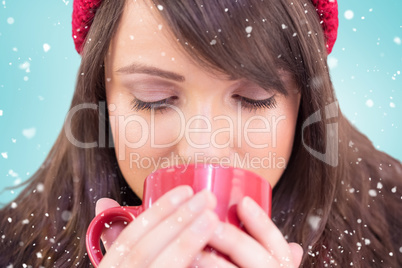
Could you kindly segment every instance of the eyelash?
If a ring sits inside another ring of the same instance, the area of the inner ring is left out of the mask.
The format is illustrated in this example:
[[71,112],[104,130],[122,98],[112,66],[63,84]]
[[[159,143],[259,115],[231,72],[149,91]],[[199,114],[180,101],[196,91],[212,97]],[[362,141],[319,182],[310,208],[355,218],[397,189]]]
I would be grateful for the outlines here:
[[241,103],[243,109],[248,109],[250,112],[255,111],[259,109],[271,109],[276,108],[277,104],[276,102],[275,95],[274,95],[267,99],[259,100],[255,100],[248,98],[235,94],[236,95],[232,95]]
[[[134,98],[132,102],[133,107],[132,108],[133,110],[138,111],[143,110],[148,111],[152,109],[162,112],[163,110],[167,109],[169,104],[172,105],[171,102],[179,98],[177,97],[171,97],[169,98],[168,98],[153,102],[145,102],[138,99]],[[170,104],[169,102],[170,99]]]
[[[251,113],[251,111],[255,111],[259,109],[271,109],[276,108],[277,104],[276,102],[275,95],[267,99],[261,100],[256,100],[250,99],[236,94],[232,96],[241,103],[243,109],[248,109]],[[138,99],[134,98],[132,102],[132,110],[139,111],[143,110],[148,111],[152,109],[162,112],[163,110],[167,109],[169,104],[171,105],[172,102],[178,98],[176,96],[168,98],[153,102],[145,102]]]

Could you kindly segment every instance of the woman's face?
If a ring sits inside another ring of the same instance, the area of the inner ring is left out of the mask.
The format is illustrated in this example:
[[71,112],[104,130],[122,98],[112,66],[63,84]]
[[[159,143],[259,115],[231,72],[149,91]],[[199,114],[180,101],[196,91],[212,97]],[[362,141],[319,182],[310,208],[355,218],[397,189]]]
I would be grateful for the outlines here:
[[143,183],[147,175],[159,168],[192,163],[200,164],[213,163],[238,167],[253,171],[266,179],[273,187],[278,182],[287,164],[292,148],[300,98],[296,85],[291,76],[285,72],[280,72],[289,93],[286,97],[273,90],[268,91],[245,79],[229,80],[225,75],[201,68],[182,52],[176,40],[168,31],[168,26],[157,16],[157,10],[140,1],[127,1],[120,25],[112,42],[105,62],[106,74],[106,88],[109,117],[119,166],[126,180],[135,193],[142,199]]

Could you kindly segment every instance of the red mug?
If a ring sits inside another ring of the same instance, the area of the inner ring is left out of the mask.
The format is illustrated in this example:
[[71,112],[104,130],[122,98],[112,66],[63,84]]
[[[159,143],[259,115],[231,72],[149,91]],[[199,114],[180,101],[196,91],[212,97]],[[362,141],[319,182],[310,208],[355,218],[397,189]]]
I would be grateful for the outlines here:
[[[184,165],[160,169],[149,175],[144,182],[143,201],[141,206],[131,206],[110,208],[95,217],[90,224],[87,231],[86,240],[87,252],[92,263],[96,268],[103,257],[100,247],[100,241],[105,225],[120,221],[130,223],[141,213],[152,206],[155,201],[167,192],[176,187],[182,185],[189,185],[196,193],[205,189],[210,190],[217,198],[217,205],[214,211],[222,222],[228,222],[245,231],[237,216],[236,207],[243,197],[248,196],[257,202],[264,211],[271,217],[271,186],[265,179],[254,173],[245,169],[209,164],[193,164],[188,166]],[[211,248],[207,247],[206,250],[215,251]]]

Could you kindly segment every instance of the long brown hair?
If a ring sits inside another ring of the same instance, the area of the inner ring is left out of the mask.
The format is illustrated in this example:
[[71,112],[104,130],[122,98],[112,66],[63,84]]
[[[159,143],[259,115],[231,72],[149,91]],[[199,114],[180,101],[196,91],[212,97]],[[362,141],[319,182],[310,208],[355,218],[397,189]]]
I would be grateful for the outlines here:
[[[252,1],[248,0],[196,1],[172,1],[154,0],[154,4],[163,6],[162,16],[185,53],[202,67],[225,73],[232,78],[244,77],[265,87],[275,87],[286,95],[277,72],[278,67],[291,72],[301,89],[301,100],[292,154],[285,171],[273,192],[272,218],[288,240],[300,243],[304,247],[303,266],[322,267],[326,266],[385,267],[402,267],[402,255],[399,251],[402,235],[402,169],[399,161],[375,149],[370,141],[349,123],[337,106],[332,117],[327,120],[328,106],[337,102],[327,67],[325,42],[318,16],[312,4],[300,0]],[[100,146],[99,133],[106,133],[105,141],[109,141],[109,124],[107,111],[99,107],[106,101],[105,87],[104,60],[126,2],[122,1],[103,1],[97,12],[85,44],[71,108],[84,103],[98,104],[99,109],[86,109],[74,115],[69,126],[73,135],[78,141],[89,143],[97,141],[99,145],[92,148],[80,148],[72,144],[66,136],[67,122],[63,127],[57,140],[41,168],[30,178],[24,191],[11,203],[0,211],[0,266],[11,264],[20,267],[23,263],[34,266],[85,267],[90,265],[85,248],[85,231],[95,212],[95,202],[102,197],[113,198],[123,205],[134,205],[141,202],[128,186],[118,167],[114,148]],[[324,154],[328,147],[328,136],[332,135],[329,124],[336,126],[337,152],[333,166],[313,156],[306,146]],[[324,118],[306,127],[306,120],[318,112]],[[252,25],[252,31],[244,31]]]

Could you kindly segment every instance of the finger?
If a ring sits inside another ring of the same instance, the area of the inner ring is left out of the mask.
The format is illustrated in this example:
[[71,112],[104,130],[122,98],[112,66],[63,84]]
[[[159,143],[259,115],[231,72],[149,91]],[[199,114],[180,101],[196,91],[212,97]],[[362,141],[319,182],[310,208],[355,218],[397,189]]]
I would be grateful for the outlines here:
[[161,222],[164,219],[170,215],[179,207],[193,195],[193,191],[191,187],[187,186],[179,186],[168,192],[153,204],[151,208],[142,213],[131,223],[126,227],[124,231],[124,235],[129,235],[126,237],[130,237],[131,244],[135,244],[144,234],[148,232]]
[[[101,237],[102,242],[106,250],[108,250],[118,236],[126,226],[126,225],[121,222],[116,222],[112,224],[111,223],[110,227],[105,229],[102,234]],[[106,198],[102,198],[97,201],[96,206],[96,215],[98,215],[108,208],[116,207],[120,207],[119,203],[112,199]]]
[[213,267],[216,268],[234,268],[238,267],[229,261],[217,255],[218,254],[202,251],[196,256],[190,266],[192,268],[209,268]]
[[260,244],[254,239],[238,228],[231,224],[227,223],[219,223],[211,239],[208,244],[209,245],[218,251],[230,257],[231,261],[240,267],[251,267],[255,268],[262,267],[279,267],[279,264],[275,258]]
[[212,236],[215,229],[219,222],[219,219],[215,213],[210,210],[206,210],[191,223],[186,229],[181,232],[179,236],[170,243],[158,256],[152,263],[151,267],[188,267],[191,263],[193,259],[206,245],[211,236]]
[[280,231],[268,216],[254,200],[249,197],[244,197],[238,205],[238,214],[240,219],[243,223],[248,233],[256,240],[276,258],[278,262],[286,267],[293,266],[292,253],[288,243],[285,239]]
[[128,243],[135,243],[145,234],[161,221],[173,212],[193,195],[193,191],[191,187],[187,186],[179,186],[167,192],[163,196],[153,203],[152,207],[147,210],[138,216],[135,221],[132,222],[127,225],[114,242],[103,259],[102,262],[102,266],[107,267],[115,266],[123,261],[120,255],[124,255]]
[[119,203],[112,199],[108,198],[101,198],[96,202],[96,206],[95,211],[96,209],[96,215],[98,215],[105,210],[109,208],[115,207],[119,207],[120,206]]
[[300,266],[303,255],[303,250],[301,246],[299,244],[295,243],[289,243],[289,246],[292,252],[293,259],[293,263],[295,267],[299,267]]
[[216,204],[216,197],[209,191],[205,190],[198,193],[186,203],[181,206],[169,216],[161,221],[151,230],[138,241],[133,241],[131,234],[127,245],[129,249],[135,247],[135,250],[130,252],[129,259],[131,259],[130,263],[136,263],[139,267],[147,266],[152,261],[175,240],[176,240],[184,229],[188,228],[189,225],[194,223],[194,220],[206,210],[215,208]]

